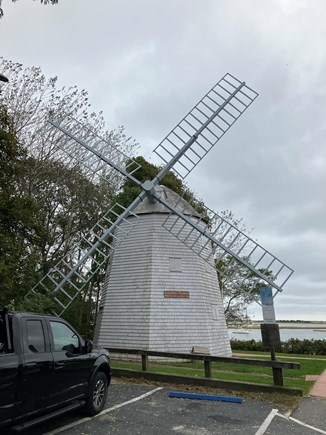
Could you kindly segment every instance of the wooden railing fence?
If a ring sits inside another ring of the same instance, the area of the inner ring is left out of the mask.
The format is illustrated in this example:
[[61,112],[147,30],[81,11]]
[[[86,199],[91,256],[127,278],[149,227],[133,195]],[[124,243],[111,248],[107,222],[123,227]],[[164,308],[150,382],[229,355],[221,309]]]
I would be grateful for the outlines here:
[[293,363],[274,360],[261,360],[248,358],[228,357],[221,357],[202,354],[190,354],[166,352],[144,350],[138,349],[114,348],[107,348],[111,354],[120,354],[139,355],[141,358],[143,372],[149,372],[149,357],[155,357],[167,359],[176,359],[196,361],[203,361],[204,371],[206,378],[212,378],[212,363],[222,363],[239,364],[266,367],[270,367],[272,370],[274,386],[284,386],[283,375],[283,369],[300,369],[300,364],[293,362]]

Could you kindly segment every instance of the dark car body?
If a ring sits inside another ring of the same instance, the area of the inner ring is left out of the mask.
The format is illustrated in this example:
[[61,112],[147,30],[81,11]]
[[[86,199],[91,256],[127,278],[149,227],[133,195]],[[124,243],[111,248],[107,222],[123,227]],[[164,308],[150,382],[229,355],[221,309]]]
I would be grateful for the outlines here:
[[3,310],[0,314],[0,427],[12,425],[30,426],[34,423],[75,407],[85,405],[90,400],[93,393],[94,383],[99,377],[99,372],[105,373],[104,382],[108,387],[111,376],[108,352],[83,339],[77,331],[66,321],[55,316],[32,313],[10,312]]

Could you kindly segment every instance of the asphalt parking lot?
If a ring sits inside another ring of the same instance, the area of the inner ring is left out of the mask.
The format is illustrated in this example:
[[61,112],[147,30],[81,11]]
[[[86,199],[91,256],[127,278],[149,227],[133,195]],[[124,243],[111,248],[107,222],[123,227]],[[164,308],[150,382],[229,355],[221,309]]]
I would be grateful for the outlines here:
[[22,433],[26,435],[106,435],[110,434],[119,435],[166,435],[170,434],[179,435],[243,434],[250,435],[305,435],[326,434],[326,400],[304,398],[297,411],[289,418],[282,410],[278,410],[270,404],[259,400],[244,400],[242,404],[215,401],[169,398],[168,393],[173,390],[169,388],[127,383],[113,383],[110,387],[106,406],[102,413],[92,418],[84,418],[80,411],[69,414]]

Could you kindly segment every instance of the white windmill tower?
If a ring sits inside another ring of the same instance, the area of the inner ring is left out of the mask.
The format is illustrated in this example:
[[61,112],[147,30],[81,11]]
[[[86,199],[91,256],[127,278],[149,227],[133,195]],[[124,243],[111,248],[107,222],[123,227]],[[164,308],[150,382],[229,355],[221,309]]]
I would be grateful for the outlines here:
[[[210,354],[229,356],[231,352],[230,345],[218,283],[213,258],[210,265],[164,228],[164,224],[171,211],[160,202],[152,202],[147,198],[133,210],[140,217],[140,221],[135,229],[119,244],[109,262],[108,276],[102,297],[97,322],[95,341],[106,347],[147,349],[159,351],[188,353],[195,347],[205,348]],[[199,224],[202,218],[194,209],[166,186],[156,186],[156,193],[170,203],[175,204],[178,211]],[[192,243],[201,244],[202,238],[196,239],[194,233],[190,239]]]
[[85,133],[85,128],[76,120],[68,116],[49,120],[45,128],[45,134],[56,135],[57,146],[95,172],[102,164],[107,164],[141,188],[141,193],[126,209],[116,203],[94,227],[88,236],[44,277],[32,291],[45,290],[53,293],[58,309],[56,314],[61,315],[79,293],[90,281],[96,272],[110,257],[106,281],[96,328],[96,337],[100,344],[109,347],[143,348],[153,350],[190,352],[193,346],[205,346],[212,355],[230,355],[230,346],[217,281],[215,259],[223,260],[220,274],[237,264],[249,271],[245,279],[254,276],[273,289],[275,297],[294,271],[222,217],[207,209],[202,217],[179,197],[159,184],[171,169],[182,178],[186,177],[257,97],[257,93],[231,75],[226,74],[200,101],[163,140],[154,151],[166,163],[155,178],[142,183],[132,175],[137,169],[131,161],[129,169],[122,164],[121,154],[115,149],[108,159],[103,150],[109,146],[103,139],[94,134]]

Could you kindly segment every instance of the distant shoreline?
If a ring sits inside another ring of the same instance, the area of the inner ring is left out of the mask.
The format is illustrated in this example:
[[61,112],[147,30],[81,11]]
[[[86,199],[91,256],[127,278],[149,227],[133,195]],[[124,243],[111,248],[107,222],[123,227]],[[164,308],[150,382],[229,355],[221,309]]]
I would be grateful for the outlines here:
[[[299,321],[275,321],[278,325],[280,330],[282,329],[297,330],[309,330],[319,332],[326,332],[326,321],[312,322],[314,321],[307,321],[303,322]],[[239,326],[233,325],[235,326],[229,326],[228,329],[232,330],[232,329],[241,331],[246,330],[248,331],[253,330],[260,330],[260,325],[265,322],[261,321],[254,320],[251,324]]]
[[[291,339],[306,340],[326,340],[326,322],[278,322],[281,341],[286,341]],[[250,324],[239,326],[228,326],[229,335],[230,339],[236,339],[242,341],[252,340],[257,341],[262,341],[260,323],[256,322]]]

